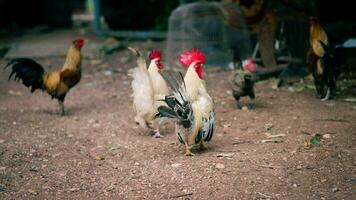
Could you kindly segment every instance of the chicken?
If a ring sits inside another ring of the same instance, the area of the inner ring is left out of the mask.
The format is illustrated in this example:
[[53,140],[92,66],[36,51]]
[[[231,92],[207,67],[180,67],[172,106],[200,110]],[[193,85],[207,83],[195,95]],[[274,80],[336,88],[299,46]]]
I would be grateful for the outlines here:
[[46,72],[40,64],[33,60],[29,58],[16,58],[11,60],[4,68],[11,67],[11,73],[9,76],[9,81],[14,74],[14,79],[17,81],[22,80],[22,83],[27,87],[31,88],[31,93],[38,89],[45,91],[53,98],[57,99],[59,103],[60,111],[61,115],[65,115],[64,102],[65,98],[70,89],[76,85],[80,81],[81,77],[81,59],[82,61],[81,49],[84,44],[84,39],[80,38],[73,41],[67,52],[66,60],[62,68],[55,70],[51,72]]
[[164,79],[159,72],[164,68],[161,62],[161,53],[156,50],[152,50],[149,55],[151,61],[149,66],[147,70],[147,68],[145,59],[139,51],[130,47],[128,48],[133,52],[134,52],[137,57],[137,63],[138,67],[134,68],[132,74],[129,74],[134,78],[131,85],[133,90],[133,106],[136,113],[134,120],[138,124],[143,128],[152,127],[152,125],[155,130],[154,138],[163,137],[160,133],[160,127],[164,119],[155,119],[155,115],[158,113],[157,108],[160,106],[166,104],[162,100],[165,96],[169,94],[169,90],[167,85]]
[[240,109],[243,107],[240,101],[240,98],[245,96],[249,96],[250,100],[249,106],[250,110],[255,108],[254,98],[255,100],[255,93],[254,89],[255,77],[252,72],[256,71],[256,65],[251,58],[243,62],[243,70],[239,69],[235,69],[230,77],[230,81],[232,85],[232,93],[237,103],[237,108]]
[[215,114],[214,109],[214,104],[212,99],[208,93],[203,78],[203,65],[205,61],[205,56],[198,50],[192,49],[192,52],[186,51],[180,55],[180,60],[183,65],[188,68],[185,77],[180,74],[183,81],[183,85],[179,85],[177,80],[170,76],[165,76],[166,79],[173,91],[173,95],[166,96],[164,100],[168,106],[160,106],[158,109],[159,113],[156,117],[168,117],[176,119],[176,133],[179,141],[185,145],[185,155],[190,156],[194,155],[191,151],[192,148],[198,146],[201,148],[206,148],[206,142],[209,142],[212,138],[214,131]]
[[331,48],[330,48],[327,35],[323,28],[315,17],[310,17],[310,36],[309,40],[310,44],[310,48],[307,54],[307,65],[312,74],[314,79],[314,83],[317,91],[318,96],[324,101],[334,97],[335,93],[336,85],[336,81],[338,70],[337,64]]

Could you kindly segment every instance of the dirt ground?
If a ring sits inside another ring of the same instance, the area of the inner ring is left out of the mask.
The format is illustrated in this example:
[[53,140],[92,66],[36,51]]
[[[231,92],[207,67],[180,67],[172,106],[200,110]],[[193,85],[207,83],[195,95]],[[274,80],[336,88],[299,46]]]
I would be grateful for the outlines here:
[[[291,92],[288,86],[273,90],[274,80],[261,82],[256,85],[256,110],[237,110],[226,79],[230,71],[222,70],[207,70],[205,74],[208,88],[215,102],[217,119],[215,134],[206,151],[196,153],[195,157],[185,157],[182,147],[178,143],[171,123],[167,123],[162,133],[165,137],[158,139],[152,137],[150,132],[137,127],[133,120],[130,79],[127,75],[128,70],[136,65],[129,51],[123,50],[104,57],[84,60],[82,81],[67,96],[65,104],[68,114],[63,117],[59,116],[57,103],[46,94],[38,91],[31,95],[29,89],[13,81],[7,82],[9,70],[0,72],[0,199],[279,199],[283,200],[296,199],[356,199],[356,103],[343,101],[344,96],[332,101],[322,102],[315,98],[314,90],[306,89],[300,92]],[[62,56],[36,59],[46,66],[60,66],[64,59]],[[148,48],[155,47],[164,50],[164,43],[149,42],[133,43]],[[317,133],[323,136],[316,145],[305,145]],[[285,134],[278,138],[269,138],[267,134]],[[0,65],[4,66],[7,60],[1,58]],[[16,37],[8,41],[18,41]],[[276,142],[264,142],[272,139]]]

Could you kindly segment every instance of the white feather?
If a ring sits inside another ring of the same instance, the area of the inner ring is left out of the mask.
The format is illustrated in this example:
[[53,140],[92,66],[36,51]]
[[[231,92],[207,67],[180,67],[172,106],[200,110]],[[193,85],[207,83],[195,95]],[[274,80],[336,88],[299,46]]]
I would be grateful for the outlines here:
[[141,117],[146,121],[150,119],[154,113],[153,112],[154,104],[152,84],[148,72],[144,67],[140,66],[135,68],[134,67],[132,74],[133,80],[131,84],[133,91],[133,105],[137,115]]

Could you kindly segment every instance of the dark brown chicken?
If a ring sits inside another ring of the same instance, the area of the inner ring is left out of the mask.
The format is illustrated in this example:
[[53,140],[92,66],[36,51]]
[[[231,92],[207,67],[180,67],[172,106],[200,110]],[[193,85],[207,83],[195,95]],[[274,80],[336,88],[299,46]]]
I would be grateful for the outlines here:
[[81,37],[80,39],[74,40],[68,50],[65,62],[62,68],[55,70],[51,72],[46,72],[42,66],[34,60],[27,58],[17,58],[10,61],[4,68],[10,67],[12,71],[9,77],[9,81],[14,74],[14,79],[17,81],[21,80],[24,85],[31,88],[31,93],[38,89],[45,91],[53,98],[57,99],[59,103],[61,116],[65,114],[64,106],[64,102],[66,95],[72,87],[73,87],[80,81],[81,77],[81,49],[84,44],[84,41]]
[[238,109],[242,109],[243,105],[241,104],[240,99],[242,97],[248,96],[250,99],[249,108],[254,110],[255,106],[255,102],[254,101],[255,97],[255,93],[254,89],[255,79],[256,79],[253,73],[256,69],[256,65],[250,57],[249,59],[248,59],[242,63],[242,69],[234,69],[234,70],[229,78],[230,80],[233,97],[235,98],[237,107]]

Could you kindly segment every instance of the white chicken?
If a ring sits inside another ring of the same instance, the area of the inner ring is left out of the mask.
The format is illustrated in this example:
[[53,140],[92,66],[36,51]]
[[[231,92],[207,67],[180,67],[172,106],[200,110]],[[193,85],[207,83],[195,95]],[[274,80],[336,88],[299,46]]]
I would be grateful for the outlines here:
[[179,141],[185,145],[186,150],[185,155],[189,156],[194,155],[191,151],[192,148],[196,146],[200,146],[200,148],[206,148],[205,142],[209,142],[212,138],[214,131],[215,114],[213,101],[206,89],[205,83],[203,79],[203,65],[205,61],[205,57],[203,53],[198,50],[192,49],[192,52],[186,51],[180,55],[180,60],[183,65],[188,68],[185,77],[180,74],[183,80],[183,84],[180,86],[176,80],[171,76],[165,76],[166,79],[173,91],[173,95],[165,97],[166,106],[160,106],[158,109],[159,113],[156,117],[168,117],[177,119],[176,126],[176,133]]
[[161,61],[161,53],[157,50],[152,50],[149,55],[151,61],[149,66],[147,70],[146,60],[138,50],[133,48],[129,47],[130,50],[136,54],[137,58],[137,67],[133,69],[132,74],[129,75],[133,77],[131,85],[133,90],[133,105],[136,115],[134,119],[142,128],[154,128],[155,133],[154,137],[163,137],[160,133],[160,127],[163,119],[155,119],[155,116],[158,112],[157,108],[160,106],[166,104],[162,100],[165,96],[169,94],[169,90],[165,81],[160,72],[163,68]]

